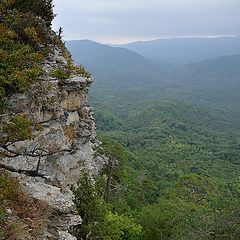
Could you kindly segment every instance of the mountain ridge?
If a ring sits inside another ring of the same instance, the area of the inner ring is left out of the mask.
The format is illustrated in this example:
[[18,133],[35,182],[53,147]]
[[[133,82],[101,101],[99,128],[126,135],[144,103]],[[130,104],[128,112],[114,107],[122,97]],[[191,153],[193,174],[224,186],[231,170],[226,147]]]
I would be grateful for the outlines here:
[[[119,101],[119,104],[124,101],[133,102],[138,102],[145,100],[159,98],[176,98],[196,104],[211,107],[218,111],[227,110],[229,115],[234,115],[237,120],[239,109],[236,103],[240,101],[238,92],[240,88],[240,73],[239,69],[240,61],[240,55],[221,56],[219,57],[196,62],[184,65],[179,65],[171,67],[167,66],[164,71],[158,70],[158,65],[150,60],[145,58],[140,64],[136,66],[134,59],[130,61],[124,61],[129,55],[122,56],[122,64],[116,64],[117,54],[119,48],[104,46],[103,52],[107,49],[115,49],[108,61],[100,54],[96,62],[95,51],[89,51],[85,48],[85,52],[77,47],[73,48],[69,47],[76,62],[82,62],[92,72],[95,79],[95,83],[92,88],[93,97],[94,101],[100,98],[105,92],[105,100],[114,102]],[[103,46],[94,42],[89,42],[97,48]],[[82,61],[87,53],[87,61]],[[82,42],[76,41],[75,44],[81,44]],[[150,65],[154,67],[147,67],[146,62]],[[110,68],[108,63],[112,59]],[[85,43],[89,43],[87,40]],[[79,54],[82,58],[80,59]]]
[[[133,83],[134,84],[141,82],[145,84],[156,81],[160,78],[157,77],[163,75],[176,67],[174,66],[176,65],[147,59],[146,58],[133,51],[122,48],[109,46],[103,44],[99,44],[95,42],[87,40],[80,40],[78,41],[74,41],[66,42],[66,46],[67,46],[76,62],[84,65],[88,70],[92,72],[94,77],[108,83],[122,84],[121,79],[126,79],[125,83],[129,84]],[[149,81],[145,81],[146,78]]]
[[117,45],[134,51],[146,57],[179,64],[185,64],[213,58],[218,57],[225,55],[233,55],[240,52],[240,35],[235,37],[230,37],[208,38],[183,38],[163,39],[159,39],[148,41],[140,41],[121,45]]

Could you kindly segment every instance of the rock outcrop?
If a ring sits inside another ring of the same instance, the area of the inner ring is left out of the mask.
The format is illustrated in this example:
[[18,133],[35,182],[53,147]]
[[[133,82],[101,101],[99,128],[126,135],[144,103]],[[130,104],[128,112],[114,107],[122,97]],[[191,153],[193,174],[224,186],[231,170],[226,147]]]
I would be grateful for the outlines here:
[[104,164],[105,158],[95,155],[94,149],[97,144],[95,137],[95,124],[92,114],[92,110],[88,102],[88,91],[92,82],[92,78],[85,78],[79,75],[73,74],[67,79],[63,81],[50,75],[53,70],[67,65],[67,61],[59,48],[54,47],[53,51],[46,60],[43,65],[45,73],[41,80],[32,85],[26,92],[13,95],[9,102],[9,110],[1,118],[1,120],[7,122],[10,116],[16,114],[22,114],[28,118],[34,127],[32,139],[13,143],[10,147],[11,151],[17,153],[16,156],[6,157],[0,162],[17,170],[35,171],[39,174],[33,177],[23,173],[12,173],[13,176],[18,178],[25,192],[29,194],[35,199],[43,201],[52,208],[52,213],[49,218],[49,224],[38,239],[75,239],[68,231],[70,226],[81,224],[81,217],[77,215],[73,201],[73,195],[69,186],[76,184],[83,169],[88,169],[93,175],[98,173]]

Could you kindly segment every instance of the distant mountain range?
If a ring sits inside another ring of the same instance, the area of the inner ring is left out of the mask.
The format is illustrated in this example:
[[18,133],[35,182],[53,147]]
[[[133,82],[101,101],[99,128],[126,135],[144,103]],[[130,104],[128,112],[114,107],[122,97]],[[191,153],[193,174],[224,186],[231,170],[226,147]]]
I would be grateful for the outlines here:
[[164,62],[152,60],[146,58],[133,51],[124,48],[118,47],[114,47],[94,42],[87,40],[81,40],[77,41],[68,41],[66,44],[76,62],[85,66],[93,75],[97,79],[102,83],[106,83],[118,85],[126,84],[128,85],[137,84],[141,83],[142,84],[154,82],[160,79],[159,77],[172,70],[176,68],[176,65]]
[[184,64],[191,63],[208,59],[212,58],[216,58],[221,56],[230,55],[240,54],[240,36],[236,37],[230,37],[208,38],[186,38],[166,39],[162,39],[150,41],[142,41],[121,45],[120,46],[136,52],[147,58],[179,64]]
[[[86,40],[70,41],[66,43],[76,62],[85,66],[94,76],[95,82],[92,88],[93,96],[93,101],[106,104],[114,101],[116,106],[125,103],[138,103],[145,100],[150,100],[168,98],[186,100],[204,106],[211,107],[220,111],[226,111],[230,114],[240,116],[240,55],[223,56],[183,65],[182,63],[178,65],[146,58],[135,52],[121,47],[115,47],[101,44]],[[233,51],[233,45],[226,45],[222,50],[219,46],[219,51],[211,52],[207,52],[211,44],[215,41],[225,42],[229,41],[233,41],[233,38],[223,39],[211,39],[186,40],[185,46],[190,42],[202,41],[206,43],[206,49],[203,48],[203,42],[196,51],[208,57]],[[194,53],[186,51],[185,55],[193,60]],[[175,56],[180,59],[179,52],[176,52]],[[172,48],[172,53],[168,54],[173,54],[174,50]],[[237,53],[237,47],[234,52]]]
[[[191,95],[191,99],[194,99],[194,102],[200,103],[202,102],[206,104],[210,103],[216,105],[222,105],[225,103],[231,104],[231,106],[236,106],[240,104],[240,55],[234,55],[230,56],[225,56],[212,59],[206,60],[191,64],[186,65],[179,68],[172,73],[170,77],[172,83],[177,89],[181,89],[182,93],[189,95]],[[239,106],[238,109],[240,110]]]

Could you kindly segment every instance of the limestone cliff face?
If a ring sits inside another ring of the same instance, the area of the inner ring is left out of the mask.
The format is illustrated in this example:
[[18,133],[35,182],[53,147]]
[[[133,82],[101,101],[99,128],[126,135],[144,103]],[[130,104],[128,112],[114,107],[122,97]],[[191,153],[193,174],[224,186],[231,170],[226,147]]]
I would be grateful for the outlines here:
[[22,113],[31,121],[34,126],[33,139],[12,144],[10,148],[15,152],[22,153],[17,156],[1,159],[2,163],[17,169],[26,170],[37,170],[40,176],[36,177],[28,176],[26,174],[12,173],[12,175],[18,178],[22,185],[24,190],[36,199],[44,201],[53,209],[48,226],[38,239],[76,239],[68,233],[68,227],[81,223],[81,218],[76,214],[71,192],[70,186],[77,183],[83,169],[87,169],[93,174],[97,174],[104,164],[104,158],[95,156],[94,149],[96,145],[95,134],[95,124],[92,115],[92,110],[88,102],[88,91],[92,82],[92,78],[85,78],[74,74],[64,81],[51,77],[52,70],[67,65],[67,61],[64,57],[60,49],[55,46],[52,52],[43,64],[45,73],[41,80],[34,84],[24,93],[16,94],[10,99],[8,112],[1,117],[1,120],[7,122],[10,115]]

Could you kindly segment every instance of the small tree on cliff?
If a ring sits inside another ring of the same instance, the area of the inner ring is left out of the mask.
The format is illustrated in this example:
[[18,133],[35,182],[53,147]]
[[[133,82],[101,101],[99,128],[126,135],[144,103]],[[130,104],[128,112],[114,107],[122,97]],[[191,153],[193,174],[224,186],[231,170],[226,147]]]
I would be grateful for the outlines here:
[[11,6],[9,7],[12,9],[16,9],[24,13],[32,13],[32,14],[41,18],[46,22],[47,26],[49,26],[50,28],[53,18],[54,20],[55,15],[53,12],[53,1],[51,0],[15,0]]

